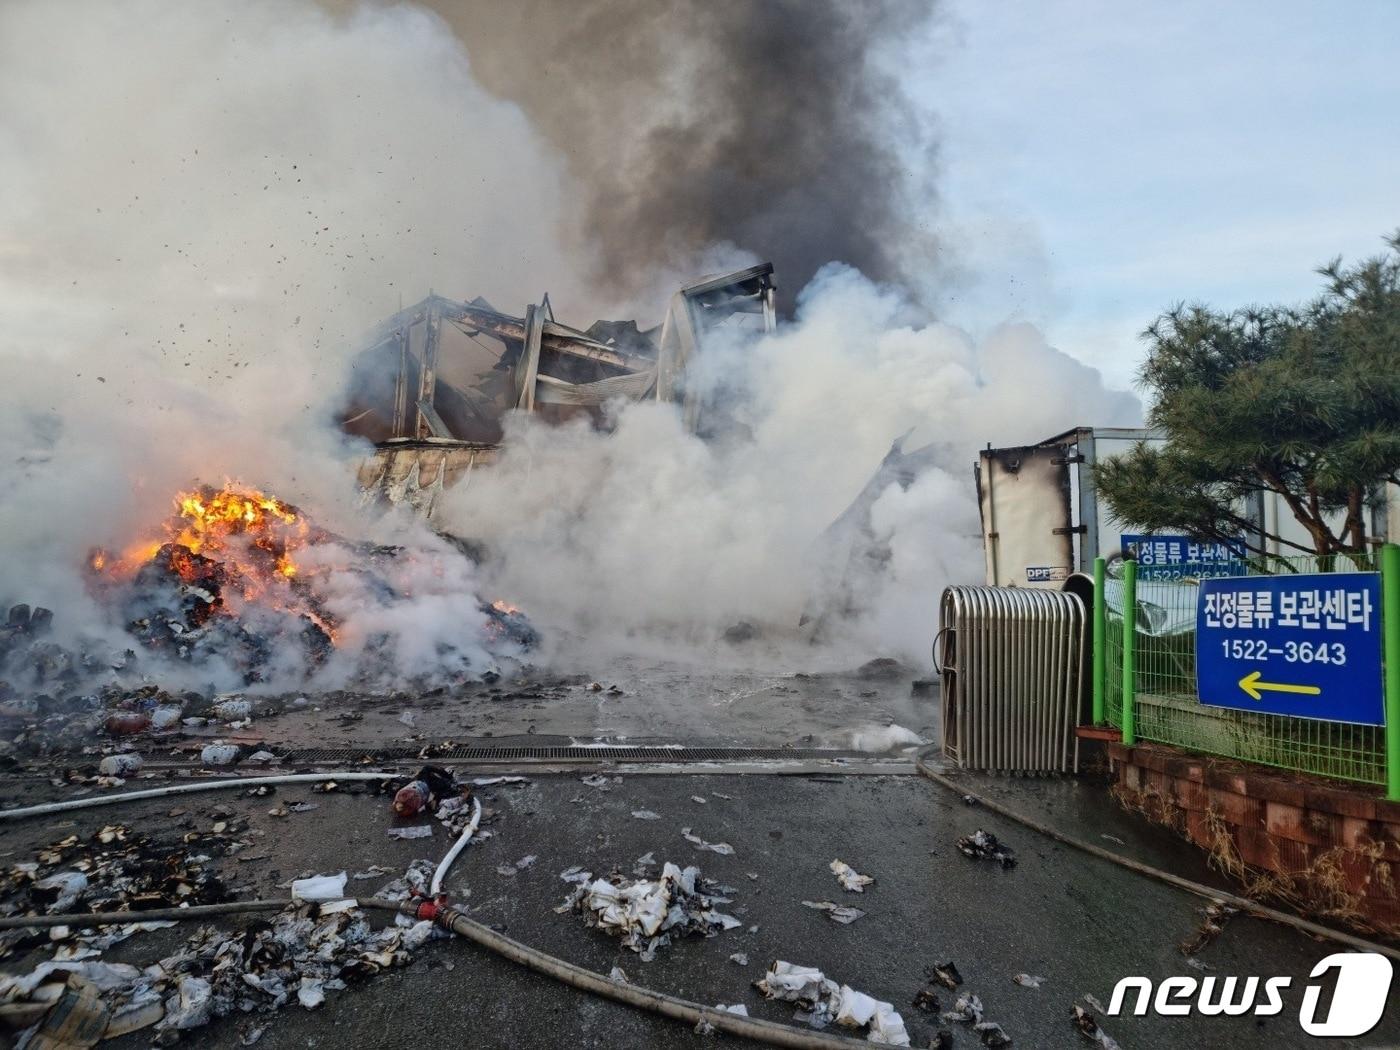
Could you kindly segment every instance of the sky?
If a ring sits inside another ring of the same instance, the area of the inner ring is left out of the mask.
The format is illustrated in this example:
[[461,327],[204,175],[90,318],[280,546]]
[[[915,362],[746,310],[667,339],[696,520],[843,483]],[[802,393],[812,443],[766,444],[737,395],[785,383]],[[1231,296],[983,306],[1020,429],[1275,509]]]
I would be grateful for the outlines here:
[[1146,348],[1138,334],[1158,314],[1179,300],[1232,308],[1260,302],[1302,303],[1321,287],[1314,268],[1337,255],[1357,259],[1382,250],[1382,236],[1400,227],[1400,2],[1372,0],[1149,4],[1079,0],[1026,4],[951,0],[933,38],[919,42],[907,76],[913,97],[941,124],[944,197],[935,211],[960,277],[944,293],[944,316],[975,331],[1011,316],[1041,325],[1054,345],[1100,369],[1114,385],[1130,386]]

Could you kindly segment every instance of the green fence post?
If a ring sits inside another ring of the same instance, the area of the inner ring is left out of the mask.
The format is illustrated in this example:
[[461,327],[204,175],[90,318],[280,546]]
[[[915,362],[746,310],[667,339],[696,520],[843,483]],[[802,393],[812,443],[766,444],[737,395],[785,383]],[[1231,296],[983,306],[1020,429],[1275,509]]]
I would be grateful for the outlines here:
[[1385,722],[1385,742],[1387,781],[1387,799],[1400,802],[1400,546],[1388,543],[1382,548],[1382,610]]
[[1136,563],[1132,560],[1125,560],[1123,571],[1123,602],[1122,627],[1123,631],[1122,654],[1122,703],[1121,738],[1124,745],[1133,746],[1136,742],[1135,719],[1135,653],[1136,645],[1135,632],[1136,610]]
[[1106,598],[1105,591],[1106,565],[1104,557],[1097,557],[1094,563],[1094,587],[1092,637],[1092,719],[1094,725],[1103,725],[1106,720],[1105,704],[1106,684]]

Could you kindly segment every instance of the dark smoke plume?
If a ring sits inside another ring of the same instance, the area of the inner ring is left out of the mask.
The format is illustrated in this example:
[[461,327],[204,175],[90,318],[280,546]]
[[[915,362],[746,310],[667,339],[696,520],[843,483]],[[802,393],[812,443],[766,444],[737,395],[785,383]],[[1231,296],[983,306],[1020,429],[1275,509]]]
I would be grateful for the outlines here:
[[464,43],[477,76],[488,91],[519,104],[537,131],[564,154],[585,195],[577,210],[582,233],[598,264],[597,283],[624,296],[644,289],[651,270],[691,265],[712,245],[733,246],[774,262],[788,302],[822,264],[834,260],[850,263],[878,281],[910,285],[905,275],[931,269],[932,237],[909,221],[911,203],[925,210],[933,199],[934,143],[902,91],[897,70],[876,62],[926,26],[937,6],[929,0],[610,0],[584,3],[567,0],[430,0]]

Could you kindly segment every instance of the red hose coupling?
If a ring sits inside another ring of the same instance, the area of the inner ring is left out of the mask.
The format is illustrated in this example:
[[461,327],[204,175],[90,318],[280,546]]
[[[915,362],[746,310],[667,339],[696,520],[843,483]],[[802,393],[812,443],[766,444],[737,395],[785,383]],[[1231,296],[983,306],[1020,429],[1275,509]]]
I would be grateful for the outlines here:
[[416,919],[420,921],[424,920],[435,921],[438,915],[440,906],[438,901],[434,900],[424,900],[418,904],[415,915]]

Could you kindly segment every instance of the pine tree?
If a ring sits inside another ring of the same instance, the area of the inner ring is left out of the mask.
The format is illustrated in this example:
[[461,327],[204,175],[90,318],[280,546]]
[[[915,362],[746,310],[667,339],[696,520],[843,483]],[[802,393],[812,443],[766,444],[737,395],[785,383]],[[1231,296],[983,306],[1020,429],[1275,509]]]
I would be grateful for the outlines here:
[[1258,492],[1275,492],[1312,539],[1312,549],[1267,532],[1261,535],[1295,551],[1322,555],[1366,552],[1366,509],[1383,495],[1385,482],[1400,483],[1400,234],[1387,238],[1388,251],[1344,269],[1340,257],[1318,271],[1325,279],[1323,292],[1305,308],[1267,307],[1220,313],[1203,306],[1180,305],[1159,317],[1144,333],[1150,350],[1139,377],[1150,398],[1148,423],[1166,433],[1166,444],[1139,444],[1123,457],[1104,461],[1095,468],[1096,485],[1119,521],[1147,532],[1177,532],[1215,541],[1239,540],[1263,554],[1260,531],[1241,511],[1248,497]]

